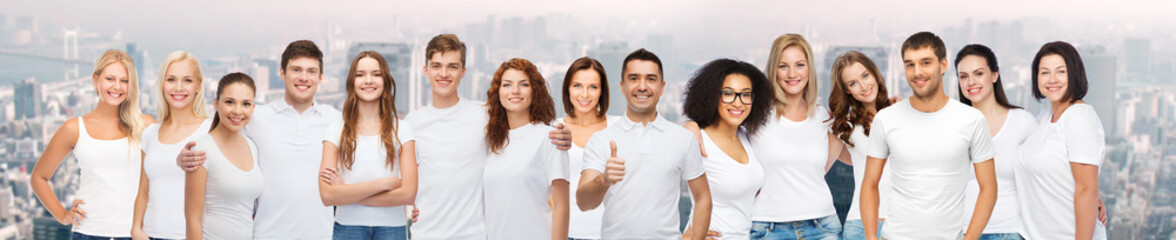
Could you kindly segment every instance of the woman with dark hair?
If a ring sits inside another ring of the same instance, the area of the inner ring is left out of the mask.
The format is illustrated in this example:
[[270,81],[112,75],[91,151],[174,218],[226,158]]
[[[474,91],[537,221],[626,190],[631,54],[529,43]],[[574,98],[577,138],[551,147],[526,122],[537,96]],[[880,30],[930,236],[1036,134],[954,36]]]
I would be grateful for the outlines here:
[[215,111],[210,132],[194,141],[195,145],[191,150],[206,152],[207,159],[194,171],[186,173],[185,178],[184,212],[186,221],[186,239],[252,239],[254,235],[253,220],[256,201],[261,194],[263,186],[263,177],[257,162],[259,156],[257,147],[251,139],[244,136],[241,131],[251,119],[255,105],[254,100],[256,89],[253,79],[245,74],[237,72],[223,76],[218,83],[214,105]]
[[708,236],[726,239],[750,239],[752,212],[756,195],[763,183],[764,171],[747,137],[760,129],[771,115],[774,92],[764,75],[754,66],[748,63],[729,59],[719,59],[711,62],[702,67],[688,83],[683,107],[685,115],[701,127],[702,144],[710,154],[702,161],[712,194],[711,229],[687,229],[683,236],[690,236],[692,231],[708,231]]
[[1036,127],[1019,150],[1020,159],[1013,165],[1024,234],[1027,239],[1106,239],[1105,226],[1097,220],[1099,186],[1098,181],[1099,170],[1105,155],[1104,129],[1093,107],[1082,100],[1086,93],[1088,84],[1083,63],[1078,51],[1069,43],[1058,41],[1045,44],[1036,55],[1032,63],[1032,77],[1033,95],[1037,100],[1048,99],[1051,107],[1038,115]]
[[[851,51],[840,56],[834,61],[832,69],[832,88],[829,98],[832,114],[826,122],[830,122],[830,132],[845,145],[838,159],[853,166],[854,172],[855,186],[860,186],[865,176],[868,135],[874,115],[880,110],[890,105],[884,79],[873,62],[861,52]],[[861,219],[860,202],[861,188],[855,188],[854,195],[841,235],[841,239],[856,240],[865,239],[864,227]],[[883,171],[879,190],[890,189],[890,171]],[[879,213],[885,214],[888,191],[880,191],[881,201]],[[881,214],[878,225],[881,226],[885,216]]]
[[323,204],[329,206],[336,206],[333,239],[408,239],[404,206],[414,204],[418,183],[415,144],[410,124],[401,124],[397,119],[394,100],[396,87],[383,56],[374,51],[365,51],[358,54],[352,61],[346,82],[347,96],[343,106],[343,121],[334,123],[329,126],[322,141],[323,152],[318,187]]
[[[992,50],[985,46],[973,43],[961,49],[954,60],[959,82],[959,99],[962,103],[974,107],[982,113],[987,121],[996,152],[994,159],[996,178],[998,184],[997,201],[987,224],[983,229],[980,239],[1024,239],[1019,233],[1022,226],[1020,217],[1017,190],[1013,172],[1016,150],[1025,140],[1035,127],[1033,115],[1020,107],[1010,104],[1003,89],[999,68],[996,57]],[[965,223],[969,223],[980,191],[979,185],[974,175],[968,175],[969,180],[965,189],[964,218]]]
[[[604,129],[616,121],[618,117],[605,115],[609,105],[609,85],[604,68],[597,60],[587,57],[583,57],[574,61],[567,70],[561,90],[566,117],[559,119],[572,133],[573,144],[568,151],[570,175],[569,182],[579,183],[581,175],[576,170],[583,169],[582,160],[584,149],[590,137],[596,132]],[[601,234],[604,205],[587,211],[570,210],[568,235],[570,239],[601,239]],[[569,193],[576,193],[579,184],[570,184]],[[569,197],[569,206],[577,206],[576,197]]]
[[569,176],[567,152],[559,150],[548,141],[547,133],[555,129],[550,125],[555,116],[553,102],[547,90],[545,81],[533,64],[526,60],[515,58],[503,63],[493,76],[486,104],[489,117],[485,139],[489,154],[483,174],[484,204],[487,233],[487,239],[566,239],[568,234]]

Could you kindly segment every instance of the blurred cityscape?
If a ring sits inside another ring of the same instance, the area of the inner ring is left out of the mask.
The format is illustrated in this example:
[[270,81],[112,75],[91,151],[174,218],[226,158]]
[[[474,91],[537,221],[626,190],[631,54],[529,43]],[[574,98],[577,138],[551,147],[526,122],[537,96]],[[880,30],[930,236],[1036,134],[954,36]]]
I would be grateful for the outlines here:
[[[681,30],[692,26],[679,26],[653,20],[599,17],[557,13],[522,16],[485,15],[479,19],[442,26],[406,25],[398,15],[377,17],[378,31],[324,20],[293,34],[272,33],[278,39],[247,51],[224,53],[215,45],[195,43],[188,49],[161,48],[162,42],[126,37],[133,34],[80,22],[48,20],[35,13],[0,12],[0,228],[0,239],[68,239],[68,227],[61,226],[42,208],[29,187],[29,173],[56,130],[65,120],[88,113],[97,102],[90,78],[96,58],[108,48],[127,51],[137,65],[143,110],[154,116],[160,100],[156,95],[159,61],[171,51],[186,50],[196,53],[203,67],[205,88],[210,100],[218,78],[230,72],[245,72],[257,80],[260,103],[282,100],[283,84],[278,75],[281,50],[292,40],[313,39],[325,53],[324,79],[315,100],[338,107],[346,96],[342,87],[351,58],[360,51],[374,50],[384,54],[396,83],[396,106],[401,116],[430,103],[431,89],[423,73],[425,42],[439,33],[456,33],[468,46],[467,71],[459,88],[461,98],[484,100],[489,80],[501,61],[517,57],[532,60],[547,79],[550,92],[558,93],[568,64],[584,55],[602,61],[614,90],[609,115],[623,115],[625,99],[616,92],[621,60],[630,52],[642,47],[658,54],[664,63],[667,86],[658,108],[669,121],[682,122],[682,90],[696,68],[715,58],[733,58],[764,66],[774,37],[786,33],[802,33],[813,46],[813,64],[820,78],[821,104],[827,101],[832,60],[851,49],[867,54],[880,67],[890,94],[906,98],[911,94],[903,73],[898,47],[907,36],[922,29],[937,33],[946,41],[951,62],[956,51],[966,44],[979,43],[991,47],[998,54],[1004,86],[1012,103],[1037,113],[1049,105],[1032,99],[1029,64],[1041,44],[1061,39],[1079,47],[1091,84],[1085,100],[1096,108],[1106,133],[1107,153],[1100,175],[1101,196],[1109,210],[1109,239],[1176,239],[1176,80],[1176,48],[1165,47],[1176,44],[1176,24],[1148,27],[1126,22],[1085,22],[1044,17],[1028,17],[1000,20],[975,20],[968,18],[940,21],[944,25],[913,29],[891,21],[876,19],[848,24],[794,23],[737,23],[731,20],[718,20],[705,30]],[[842,218],[850,203],[854,186],[851,166],[839,163],[826,176]],[[76,162],[71,154],[51,181],[58,196],[69,202],[80,178]],[[950,68],[943,83],[948,95],[957,98],[957,80]],[[728,26],[735,39],[712,33]],[[682,215],[688,214],[688,195],[683,195]],[[556,104],[558,115],[563,115],[562,105]]]

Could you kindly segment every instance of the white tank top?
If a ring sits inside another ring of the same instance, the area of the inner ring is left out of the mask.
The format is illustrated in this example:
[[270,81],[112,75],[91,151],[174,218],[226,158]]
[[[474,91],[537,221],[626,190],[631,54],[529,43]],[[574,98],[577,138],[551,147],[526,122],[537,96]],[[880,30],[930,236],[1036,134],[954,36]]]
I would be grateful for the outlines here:
[[85,202],[79,206],[88,213],[86,219],[79,225],[74,225],[72,231],[93,236],[118,237],[129,237],[133,215],[133,209],[140,177],[141,151],[138,144],[130,144],[128,138],[109,140],[93,139],[87,131],[83,119],[79,116],[78,121],[79,136],[72,153],[76,157],[81,174],[78,189],[73,199],[68,198],[63,204],[70,208],[75,198]]

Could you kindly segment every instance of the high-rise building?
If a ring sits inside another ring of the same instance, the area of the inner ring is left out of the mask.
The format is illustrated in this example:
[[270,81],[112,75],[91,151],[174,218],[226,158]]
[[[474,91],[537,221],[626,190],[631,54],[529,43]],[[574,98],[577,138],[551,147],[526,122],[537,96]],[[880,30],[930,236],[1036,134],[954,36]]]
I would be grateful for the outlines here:
[[14,84],[14,95],[15,115],[14,119],[28,119],[35,118],[41,115],[42,97],[42,85],[34,78],[28,78]]
[[1107,130],[1106,136],[1110,137],[1114,136],[1115,116],[1117,103],[1115,98],[1116,78],[1117,67],[1116,60],[1116,56],[1109,54],[1103,47],[1093,47],[1081,53],[1087,76],[1088,84],[1088,92],[1084,99],[1089,104],[1093,106],[1100,119],[1104,129]]
[[33,219],[33,226],[32,239],[43,240],[70,240],[71,228],[57,222],[57,220],[51,217],[38,217]]
[[[406,114],[411,110],[410,105],[410,75],[412,64],[413,47],[409,44],[403,43],[373,42],[364,42],[362,43],[353,43],[350,47],[348,51],[346,60],[348,68],[350,68],[350,63],[361,51],[376,51],[386,60],[388,67],[389,74],[393,79],[396,85],[395,98],[395,105],[398,113],[402,116]],[[342,69],[344,78],[340,79],[340,89],[346,89],[346,77],[350,69]]]
[[621,93],[621,88],[619,84],[622,79],[622,64],[625,57],[632,51],[629,47],[627,42],[616,41],[601,43],[587,51],[588,56],[597,60],[602,64],[609,80],[609,87],[610,91],[608,115],[619,116],[624,115],[626,111],[626,102],[624,94]]
[[1150,39],[1144,38],[1126,38],[1124,42],[1125,59],[1126,69],[1129,75],[1145,75],[1150,73],[1151,69],[1151,52],[1150,47],[1151,43]]

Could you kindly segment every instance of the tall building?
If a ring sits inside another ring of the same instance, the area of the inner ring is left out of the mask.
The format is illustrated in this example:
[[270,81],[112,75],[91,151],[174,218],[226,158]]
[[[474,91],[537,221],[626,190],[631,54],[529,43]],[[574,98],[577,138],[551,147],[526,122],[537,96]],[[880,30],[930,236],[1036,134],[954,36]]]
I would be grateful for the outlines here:
[[43,240],[70,240],[71,228],[57,222],[57,220],[51,217],[38,217],[33,219],[33,226],[32,239]]
[[1151,70],[1151,51],[1150,47],[1151,43],[1150,39],[1144,38],[1126,38],[1124,42],[1126,71],[1130,74],[1135,75],[1135,74],[1142,75],[1149,74]]
[[597,60],[602,64],[609,80],[609,89],[615,89],[610,91],[608,115],[621,116],[625,114],[626,110],[626,102],[624,94],[621,94],[621,88],[619,84],[622,79],[621,71],[624,58],[633,50],[628,47],[628,42],[616,41],[604,42],[586,51],[588,56]]
[[35,118],[41,115],[42,97],[42,85],[34,78],[28,78],[14,84],[14,100],[15,110],[14,119],[30,119]]
[[[350,68],[350,63],[360,52],[367,51],[376,51],[386,60],[388,67],[389,74],[393,79],[396,85],[395,98],[396,112],[402,116],[406,114],[410,111],[410,75],[412,64],[412,57],[413,49],[410,44],[402,43],[376,42],[364,42],[362,43],[353,43],[350,47],[348,51],[346,60],[348,68]],[[339,76],[346,76],[340,82],[341,89],[346,89],[346,77],[350,69],[342,69],[343,73]]]
[[1114,136],[1115,117],[1117,104],[1115,96],[1117,64],[1115,56],[1110,54],[1103,47],[1092,47],[1081,53],[1086,72],[1088,81],[1088,94],[1083,99],[1094,108],[1099,117],[1108,138]]

